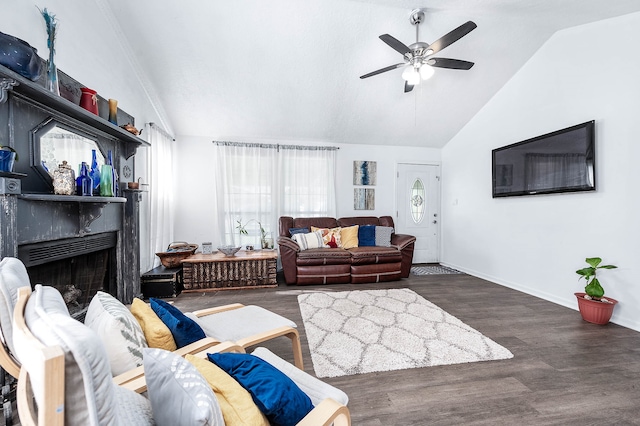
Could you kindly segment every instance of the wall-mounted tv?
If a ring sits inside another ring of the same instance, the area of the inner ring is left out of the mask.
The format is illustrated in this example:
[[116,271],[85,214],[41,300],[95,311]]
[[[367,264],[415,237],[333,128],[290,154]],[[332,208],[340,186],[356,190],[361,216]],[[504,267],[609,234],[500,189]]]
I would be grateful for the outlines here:
[[532,195],[566,192],[591,191],[596,190],[594,120],[492,150],[493,197]]

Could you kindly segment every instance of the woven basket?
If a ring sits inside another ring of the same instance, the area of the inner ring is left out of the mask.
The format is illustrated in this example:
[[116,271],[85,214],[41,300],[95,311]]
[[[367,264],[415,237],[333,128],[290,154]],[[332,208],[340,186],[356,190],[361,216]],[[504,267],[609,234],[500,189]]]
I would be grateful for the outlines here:
[[191,244],[184,242],[175,242],[168,245],[168,250],[177,250],[175,251],[159,252],[155,254],[160,258],[161,264],[167,268],[175,268],[180,266],[182,261],[194,254],[198,247],[198,244]]

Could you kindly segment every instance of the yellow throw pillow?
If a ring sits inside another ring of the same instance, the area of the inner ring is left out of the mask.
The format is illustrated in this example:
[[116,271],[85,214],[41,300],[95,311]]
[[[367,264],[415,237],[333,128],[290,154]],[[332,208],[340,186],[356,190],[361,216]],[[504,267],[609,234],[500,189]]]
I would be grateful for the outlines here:
[[358,247],[358,233],[359,225],[354,225],[349,227],[345,227],[341,229],[341,237],[342,247],[346,249],[356,247]]
[[130,310],[133,315],[141,326],[149,347],[164,349],[168,351],[174,351],[178,348],[170,330],[157,315],[148,304],[138,298],[134,298]]
[[333,248],[342,247],[341,240],[341,228],[339,227],[329,229],[327,228],[319,228],[312,226],[311,228],[311,232],[320,231],[322,232],[323,240],[324,245]]
[[232,377],[216,365],[207,359],[200,358],[193,355],[186,355],[186,360],[192,363],[207,381],[213,390],[221,408],[226,426],[269,426],[268,420],[253,401],[251,395]]

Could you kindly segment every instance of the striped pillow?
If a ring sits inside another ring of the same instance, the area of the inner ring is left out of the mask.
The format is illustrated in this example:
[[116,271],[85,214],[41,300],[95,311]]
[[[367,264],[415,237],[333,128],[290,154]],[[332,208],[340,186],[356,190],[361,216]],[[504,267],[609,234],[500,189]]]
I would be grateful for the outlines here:
[[296,234],[292,237],[300,247],[300,250],[304,250],[316,248],[320,248],[324,247],[322,231],[319,230],[314,232],[303,234]]
[[391,237],[394,231],[394,227],[376,226],[375,229],[375,246],[391,247]]

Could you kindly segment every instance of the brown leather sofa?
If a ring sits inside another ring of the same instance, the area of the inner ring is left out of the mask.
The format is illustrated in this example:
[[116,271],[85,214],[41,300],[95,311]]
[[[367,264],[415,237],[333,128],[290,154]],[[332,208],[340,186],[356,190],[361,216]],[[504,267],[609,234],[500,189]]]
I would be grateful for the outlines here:
[[279,233],[278,242],[283,270],[286,283],[299,285],[316,284],[367,283],[398,280],[409,276],[416,237],[410,235],[392,234],[390,247],[368,246],[345,249],[341,248],[324,248],[301,250],[298,245],[291,237],[289,230],[293,228],[311,228],[311,226],[322,228],[346,227],[356,225],[371,225],[395,227],[391,216],[373,217],[348,217],[339,219],[327,217],[295,218],[284,216],[279,218]]

